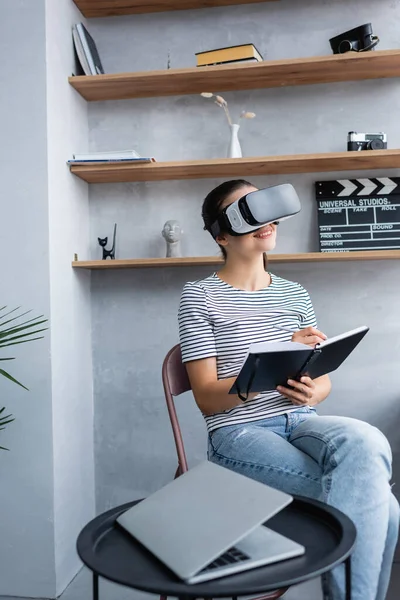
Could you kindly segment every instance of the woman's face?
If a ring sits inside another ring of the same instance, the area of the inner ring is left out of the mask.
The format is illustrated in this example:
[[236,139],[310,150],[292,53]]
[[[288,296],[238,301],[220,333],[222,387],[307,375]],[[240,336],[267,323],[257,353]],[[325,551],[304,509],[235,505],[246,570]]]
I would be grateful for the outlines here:
[[[232,252],[244,256],[248,257],[270,251],[275,248],[276,242],[277,224],[268,224],[254,231],[244,235],[237,236],[233,236],[227,233],[221,233],[217,240],[218,243],[225,247],[228,253]],[[250,186],[246,186],[232,193],[224,202],[221,207],[221,210],[239,199],[250,192],[257,191],[257,188]]]

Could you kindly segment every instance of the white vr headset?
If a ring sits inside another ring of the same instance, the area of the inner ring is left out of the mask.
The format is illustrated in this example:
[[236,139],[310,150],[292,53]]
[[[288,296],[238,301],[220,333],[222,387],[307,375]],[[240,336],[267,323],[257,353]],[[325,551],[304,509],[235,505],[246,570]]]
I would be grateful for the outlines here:
[[217,220],[211,225],[210,232],[215,240],[221,232],[225,232],[235,236],[245,235],[266,225],[292,217],[301,210],[300,200],[294,188],[291,184],[283,184],[251,192],[242,197],[225,208],[219,216]]

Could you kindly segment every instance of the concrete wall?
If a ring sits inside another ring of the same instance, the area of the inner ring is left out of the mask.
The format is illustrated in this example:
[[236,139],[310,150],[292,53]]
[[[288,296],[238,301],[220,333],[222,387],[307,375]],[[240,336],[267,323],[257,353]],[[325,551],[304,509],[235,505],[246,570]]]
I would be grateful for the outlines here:
[[[2,186],[1,201],[2,226],[1,239],[3,254],[1,281],[1,306],[17,307],[50,317],[49,246],[46,129],[45,10],[44,1],[19,3],[1,2],[0,33],[0,52],[3,59],[0,74],[0,106],[1,124],[0,169]],[[10,452],[0,451],[1,484],[0,489],[0,594],[21,595],[34,595],[38,590],[45,596],[51,596],[54,590],[53,487],[50,336],[47,331],[43,340],[11,348],[8,354],[17,358],[6,365],[12,374],[29,388],[29,393],[2,378],[0,382],[1,406],[5,405],[16,419],[1,435],[0,445],[8,447]]]
[[70,174],[66,161],[74,152],[87,150],[88,137],[87,104],[69,85],[67,77],[75,71],[75,65],[71,32],[72,24],[81,20],[81,15],[71,0],[46,0],[47,110],[48,184],[49,201],[50,291],[52,324],[51,331],[52,369],[54,479],[54,543],[56,582],[55,591],[58,596],[75,575],[81,564],[75,550],[77,534],[94,514],[93,400],[91,346],[90,273],[76,273],[70,268],[74,253],[83,254],[88,252],[89,234],[88,185]]
[[1,305],[18,306],[49,317],[49,328],[43,340],[10,349],[9,355],[18,357],[15,363],[10,363],[10,371],[31,389],[27,392],[1,378],[0,384],[1,406],[5,405],[17,418],[1,435],[0,444],[9,447],[10,453],[0,451],[1,488],[0,495],[0,595],[50,598],[60,594],[80,568],[75,548],[77,534],[94,513],[93,409],[91,350],[90,275],[76,275],[70,267],[74,252],[84,254],[88,252],[88,186],[71,176],[65,163],[73,151],[87,149],[87,105],[69,86],[67,78],[75,68],[71,40],[71,24],[81,18],[74,4],[68,0],[57,1],[17,2],[3,0],[0,4],[0,47],[3,60],[0,76],[1,143],[0,154],[3,263]]
[[[184,281],[205,277],[211,270],[206,268],[184,268],[92,273],[93,364],[94,368],[96,486],[98,511],[153,491],[172,478],[175,467],[174,449],[163,398],[160,373],[163,356],[178,339],[176,313]],[[366,0],[308,1],[285,0],[284,2],[95,20],[89,22],[107,72],[166,69],[169,55],[171,68],[195,65],[195,51],[252,41],[266,59],[330,54],[329,37],[370,20],[382,40],[379,49],[398,48],[399,2]],[[334,390],[319,412],[355,416],[380,426],[391,440],[395,453],[395,479],[400,477],[398,419],[400,394],[396,374],[398,365],[400,324],[398,308],[400,264],[385,262],[287,264],[272,267],[275,273],[304,283],[312,295],[321,328],[330,336],[366,322],[372,331],[348,363],[333,378]],[[257,113],[256,119],[243,123],[240,133],[244,156],[345,150],[348,130],[387,131],[391,149],[400,146],[399,93],[397,80],[385,80],[223,93],[234,116],[244,109]],[[161,161],[225,156],[229,133],[222,110],[199,95],[89,104],[90,147],[94,150],[134,148]],[[134,184],[96,185],[90,186],[91,258],[101,258],[97,237],[111,235],[114,222],[118,222],[118,258],[162,256],[166,250],[160,231],[166,219],[177,218],[184,227],[183,255],[210,255],[219,252],[208,234],[202,230],[200,208],[202,199],[221,179]],[[289,180],[297,187],[304,205],[300,216],[280,225],[277,252],[304,252],[318,249],[316,215],[313,185],[315,180],[399,174],[393,171],[311,174],[288,177],[260,177],[252,179],[259,187]],[[178,402],[192,463],[205,455],[205,428],[189,394]]]

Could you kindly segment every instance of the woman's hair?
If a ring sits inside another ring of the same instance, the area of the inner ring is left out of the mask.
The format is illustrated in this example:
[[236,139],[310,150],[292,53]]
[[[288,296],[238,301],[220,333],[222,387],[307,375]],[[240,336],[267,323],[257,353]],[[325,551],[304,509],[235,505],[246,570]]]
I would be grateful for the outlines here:
[[[224,182],[212,190],[206,197],[202,206],[202,216],[204,223],[204,229],[211,232],[211,226],[218,218],[222,211],[221,208],[223,203],[231,194],[244,187],[256,187],[248,181],[241,179],[237,179]],[[226,260],[227,253],[224,247],[220,246],[223,255]]]

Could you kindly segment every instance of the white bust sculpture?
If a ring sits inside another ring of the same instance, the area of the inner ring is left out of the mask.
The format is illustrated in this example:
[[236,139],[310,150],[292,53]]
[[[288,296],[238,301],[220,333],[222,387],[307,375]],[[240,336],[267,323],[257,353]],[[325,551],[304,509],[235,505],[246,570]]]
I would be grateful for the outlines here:
[[166,252],[166,257],[182,257],[180,242],[183,231],[178,221],[174,220],[170,220],[165,223],[163,227],[162,234],[166,242],[167,247]]

